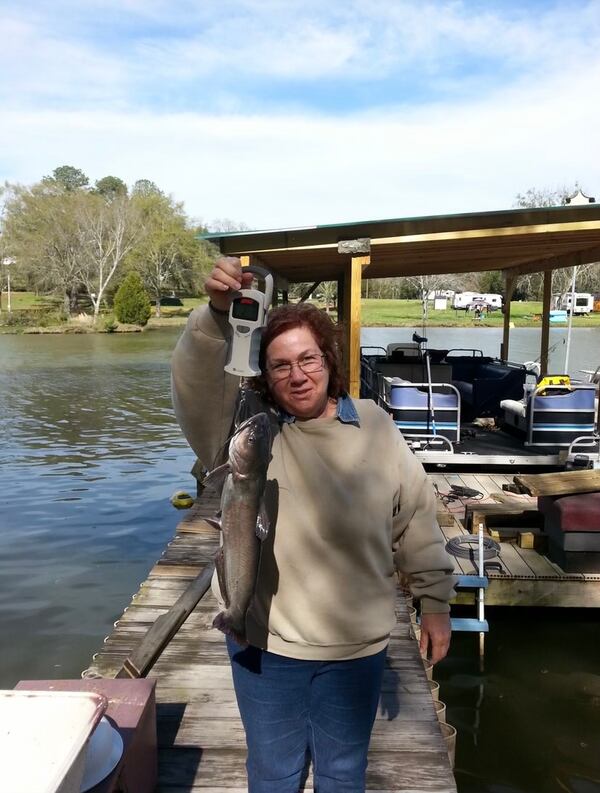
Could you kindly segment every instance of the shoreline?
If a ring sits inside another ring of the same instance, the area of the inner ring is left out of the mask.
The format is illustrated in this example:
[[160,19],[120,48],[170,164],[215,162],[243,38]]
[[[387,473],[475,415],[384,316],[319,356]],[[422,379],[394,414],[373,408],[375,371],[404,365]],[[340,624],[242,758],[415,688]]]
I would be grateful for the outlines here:
[[[35,326],[22,326],[12,327],[0,325],[0,336],[5,335],[87,335],[91,334],[114,335],[126,333],[146,333],[177,328],[183,328],[187,322],[187,317],[179,317],[166,320],[151,321],[144,327],[128,325],[119,326],[110,330],[79,325]],[[475,330],[486,328],[502,329],[502,324],[482,321],[477,323],[437,322],[427,321],[426,328],[445,328]],[[362,323],[361,328],[414,328],[423,326],[422,321],[414,318],[397,319],[393,322],[368,322]],[[541,321],[521,321],[512,324],[511,330],[522,328],[537,328],[541,330]],[[573,323],[572,328],[589,328],[600,327],[599,321],[591,321],[579,320]],[[551,328],[567,330],[567,324],[552,324]]]

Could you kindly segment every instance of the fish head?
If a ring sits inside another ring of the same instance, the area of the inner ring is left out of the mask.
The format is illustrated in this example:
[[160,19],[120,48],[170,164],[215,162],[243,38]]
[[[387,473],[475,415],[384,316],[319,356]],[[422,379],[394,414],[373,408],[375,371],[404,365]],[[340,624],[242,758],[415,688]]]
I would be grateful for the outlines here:
[[240,425],[230,441],[229,454],[229,461],[232,473],[238,477],[266,476],[266,471],[269,463],[271,443],[271,431],[270,422],[267,414],[263,412],[250,417]]

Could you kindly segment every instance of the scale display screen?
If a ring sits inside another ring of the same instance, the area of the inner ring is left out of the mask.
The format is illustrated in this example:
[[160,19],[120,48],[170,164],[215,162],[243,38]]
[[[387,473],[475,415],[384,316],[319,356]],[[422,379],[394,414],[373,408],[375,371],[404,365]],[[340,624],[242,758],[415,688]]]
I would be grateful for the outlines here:
[[246,320],[252,322],[257,321],[259,313],[259,303],[251,298],[242,297],[233,301],[232,308],[232,316],[236,319]]

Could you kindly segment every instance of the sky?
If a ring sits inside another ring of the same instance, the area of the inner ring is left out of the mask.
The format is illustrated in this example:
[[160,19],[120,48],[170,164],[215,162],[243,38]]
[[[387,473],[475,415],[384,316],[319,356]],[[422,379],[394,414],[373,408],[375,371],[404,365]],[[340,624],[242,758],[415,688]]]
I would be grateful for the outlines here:
[[554,190],[576,184],[600,201],[600,0],[411,0],[52,0],[0,0],[0,181],[32,184],[65,163],[81,169],[93,181],[112,174],[130,184],[148,178],[183,204],[190,218],[215,228],[225,218],[252,228],[279,228],[378,219],[508,209],[529,188]]

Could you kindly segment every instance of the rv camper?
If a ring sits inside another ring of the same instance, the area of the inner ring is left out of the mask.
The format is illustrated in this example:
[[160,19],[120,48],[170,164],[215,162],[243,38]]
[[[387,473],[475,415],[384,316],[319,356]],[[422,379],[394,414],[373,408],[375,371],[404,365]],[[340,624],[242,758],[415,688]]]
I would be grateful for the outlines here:
[[[574,302],[573,315],[586,315],[590,313],[594,310],[594,298],[592,294],[588,293],[574,293]],[[572,294],[569,292],[560,296],[560,302],[557,308],[570,312],[571,310],[571,306]]]
[[488,310],[499,309],[502,307],[502,295],[493,293],[479,293],[467,291],[468,292],[455,293],[452,305],[454,309],[462,309],[467,311],[478,305],[483,306]]

